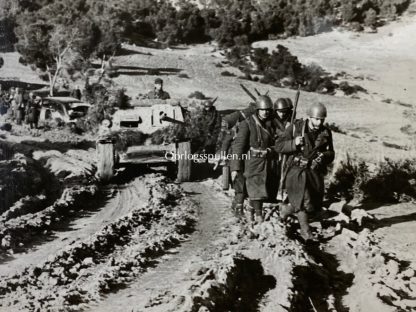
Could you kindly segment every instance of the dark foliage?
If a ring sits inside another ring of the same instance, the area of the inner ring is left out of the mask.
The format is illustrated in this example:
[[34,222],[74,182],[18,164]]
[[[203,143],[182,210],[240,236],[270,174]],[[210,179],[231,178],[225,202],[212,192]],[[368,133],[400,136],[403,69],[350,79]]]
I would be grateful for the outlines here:
[[203,93],[199,91],[194,91],[196,92],[192,92],[188,97],[189,98],[193,98],[201,100],[207,99],[207,98]]
[[221,71],[221,76],[230,77],[232,77],[237,76],[235,74],[228,71],[223,71],[222,73]]
[[333,132],[334,132],[342,134],[347,134],[347,132],[341,129],[337,124],[333,123],[327,123],[326,126],[327,127]]
[[86,101],[87,101],[93,105],[89,110],[87,115],[83,118],[79,119],[77,123],[77,128],[82,131],[89,131],[96,132],[100,124],[105,118],[109,118],[115,112],[116,108],[123,109],[129,107],[129,98],[126,94],[124,89],[118,89],[112,90],[107,88],[100,84],[93,84],[91,85],[87,85],[83,93]]
[[210,130],[209,122],[205,117],[205,113],[203,109],[198,107],[199,108],[194,109],[186,114],[185,125],[172,125],[157,131],[151,135],[152,143],[156,144],[177,142],[190,140],[191,144],[191,149],[192,153],[202,153],[206,147],[213,144],[215,147],[220,130],[220,118],[214,128]]
[[301,64],[296,56],[292,55],[288,49],[281,45],[277,45],[276,49],[270,54],[267,48],[258,48],[252,49],[248,46],[236,46],[231,49],[227,56],[232,64],[237,67],[245,73],[245,79],[252,80],[252,75],[259,76],[262,83],[270,84],[279,87],[289,87],[296,88],[299,86],[306,91],[333,94],[338,87],[347,94],[350,94],[359,91],[366,91],[362,87],[356,86],[351,86],[344,82],[341,87],[332,81],[335,79],[327,73],[319,66],[315,64],[307,66]]
[[387,159],[383,162],[378,164],[374,169],[370,170],[368,165],[362,161],[355,161],[347,157],[346,161],[341,163],[334,175],[327,190],[327,197],[333,200],[338,200],[342,198],[349,200],[354,199],[360,202],[370,202],[391,203],[416,199],[416,168],[414,159],[409,159],[398,161],[394,161]]

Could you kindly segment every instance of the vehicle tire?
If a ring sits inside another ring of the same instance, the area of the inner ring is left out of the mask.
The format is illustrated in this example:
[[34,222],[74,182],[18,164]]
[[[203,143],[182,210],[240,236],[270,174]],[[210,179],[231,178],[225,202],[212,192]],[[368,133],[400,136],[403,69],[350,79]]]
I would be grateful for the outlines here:
[[187,159],[189,158],[184,156],[187,155],[191,155],[191,143],[189,142],[182,142],[178,144],[177,153],[177,154],[179,158],[177,164],[178,168],[177,173],[177,181],[180,182],[186,182],[191,180],[192,159]]
[[228,190],[230,186],[230,167],[225,165],[222,168],[222,180],[223,190]]
[[114,175],[115,160],[114,157],[114,144],[109,142],[110,143],[103,143],[97,142],[97,156],[98,160],[97,165],[97,172],[98,176],[101,181],[107,181],[111,179]]

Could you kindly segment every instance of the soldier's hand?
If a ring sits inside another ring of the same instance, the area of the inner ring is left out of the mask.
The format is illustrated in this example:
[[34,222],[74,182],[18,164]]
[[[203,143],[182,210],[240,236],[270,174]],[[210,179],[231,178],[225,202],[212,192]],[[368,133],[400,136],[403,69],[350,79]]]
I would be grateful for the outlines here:
[[234,181],[238,173],[238,171],[232,171],[231,174],[231,180]]
[[303,146],[304,144],[304,138],[301,136],[299,136],[295,138],[295,145],[298,146]]

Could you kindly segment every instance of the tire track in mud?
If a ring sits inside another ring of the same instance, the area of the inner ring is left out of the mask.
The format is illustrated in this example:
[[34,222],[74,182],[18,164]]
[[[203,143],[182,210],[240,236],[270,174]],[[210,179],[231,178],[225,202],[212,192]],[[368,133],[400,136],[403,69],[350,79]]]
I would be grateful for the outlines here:
[[[47,260],[49,256],[54,254],[77,242],[87,238],[96,232],[104,225],[112,222],[118,218],[126,215],[138,206],[142,205],[147,202],[149,198],[149,194],[146,190],[144,179],[140,178],[129,184],[123,185],[114,190],[112,185],[101,191],[103,196],[108,196],[100,208],[92,207],[88,210],[79,212],[79,216],[67,224],[55,228],[46,241],[37,242],[36,245],[29,249],[9,256],[7,260],[0,263],[0,277],[3,278],[19,273],[26,267],[34,263],[41,263]],[[116,192],[114,196],[113,191]]]
[[[129,186],[125,192],[121,191],[120,199],[113,200],[112,209],[108,209],[103,215],[115,218],[115,209],[120,208],[125,216],[119,218],[99,228],[91,236],[88,231],[83,233],[85,237],[65,247],[56,253],[48,256],[47,261],[26,268],[19,274],[3,279],[0,284],[0,292],[1,296],[0,305],[2,311],[35,311],[49,310],[54,311],[77,311],[90,301],[98,300],[102,294],[115,287],[119,287],[145,267],[151,264],[152,258],[157,257],[165,250],[179,243],[190,229],[194,221],[192,204],[187,203],[181,205],[184,209],[173,210],[181,199],[181,194],[177,186],[166,183],[165,179],[159,175],[145,175],[140,183],[131,183],[133,187]],[[140,198],[140,202],[131,198]]]
[[193,277],[205,274],[201,269],[201,262],[206,265],[215,261],[219,254],[233,254],[233,248],[229,244],[231,236],[236,239],[239,228],[230,211],[230,199],[207,183],[185,183],[181,185],[190,200],[199,204],[198,223],[193,234],[189,236],[187,240],[178,247],[170,250],[156,263],[154,268],[150,269],[125,288],[115,293],[110,294],[100,303],[91,307],[89,311],[132,311],[178,311],[193,304],[185,301],[190,299],[183,296],[195,281]]

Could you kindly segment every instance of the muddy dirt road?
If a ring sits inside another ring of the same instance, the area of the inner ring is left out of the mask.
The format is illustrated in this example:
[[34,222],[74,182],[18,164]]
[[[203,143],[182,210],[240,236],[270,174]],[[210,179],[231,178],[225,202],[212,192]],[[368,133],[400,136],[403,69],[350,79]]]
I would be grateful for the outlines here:
[[90,311],[124,311],[128,310],[139,311],[179,311],[185,304],[184,295],[194,282],[202,263],[207,264],[215,260],[218,252],[225,251],[232,253],[232,249],[226,244],[230,237],[237,239],[238,226],[234,221],[229,209],[230,199],[223,194],[215,192],[214,188],[206,183],[186,183],[181,186],[191,200],[200,203],[199,216],[195,230],[180,247],[169,250],[156,266],[150,269],[134,282],[129,284],[127,288],[110,295],[98,305],[92,307]]

